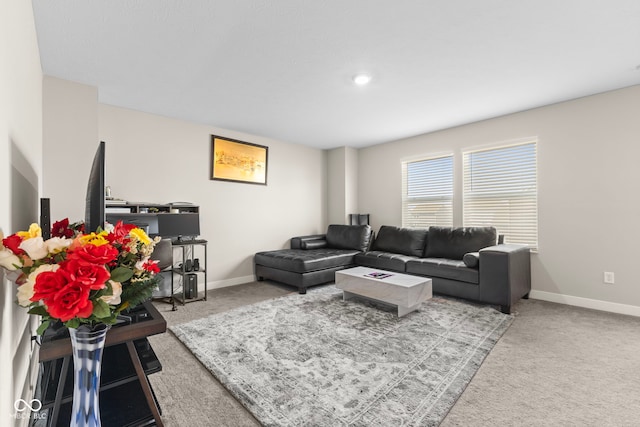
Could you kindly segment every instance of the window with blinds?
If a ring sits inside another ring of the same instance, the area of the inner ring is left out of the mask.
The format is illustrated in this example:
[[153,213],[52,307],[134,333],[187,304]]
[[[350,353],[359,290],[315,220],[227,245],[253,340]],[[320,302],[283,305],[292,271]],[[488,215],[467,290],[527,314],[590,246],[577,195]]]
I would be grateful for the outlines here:
[[538,242],[537,175],[537,145],[535,141],[497,148],[467,152],[463,153],[463,220],[465,226],[495,226],[499,234],[505,235],[505,242],[527,244],[533,249],[537,249]]
[[402,221],[403,227],[424,228],[431,226],[452,226],[453,184],[453,155],[432,158],[402,163],[402,178],[403,186],[402,209]]

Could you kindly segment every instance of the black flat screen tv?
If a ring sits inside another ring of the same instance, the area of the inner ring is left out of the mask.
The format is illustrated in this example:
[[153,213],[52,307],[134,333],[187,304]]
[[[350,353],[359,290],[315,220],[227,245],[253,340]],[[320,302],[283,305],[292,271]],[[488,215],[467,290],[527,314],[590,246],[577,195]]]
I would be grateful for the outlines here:
[[183,238],[192,239],[200,235],[199,213],[161,213],[157,215],[158,232],[160,236],[174,240]]
[[101,141],[95,154],[90,173],[87,188],[85,210],[85,232],[94,232],[99,228],[104,228],[105,214],[105,142]]

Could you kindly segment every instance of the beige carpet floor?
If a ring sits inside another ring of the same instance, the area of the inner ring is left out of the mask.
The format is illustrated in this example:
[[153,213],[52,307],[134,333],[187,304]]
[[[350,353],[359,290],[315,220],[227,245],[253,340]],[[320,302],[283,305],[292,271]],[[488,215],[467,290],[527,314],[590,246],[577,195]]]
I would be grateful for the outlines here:
[[[523,300],[516,305],[516,320],[491,352],[467,388],[443,422],[441,426],[638,426],[640,414],[640,318],[625,316],[534,300]],[[163,420],[166,426],[259,426],[257,422],[218,382],[171,333],[167,333],[149,338],[164,370],[149,377],[163,410]],[[209,291],[208,301],[190,303],[173,312],[170,305],[157,302],[156,306],[171,326],[240,306],[295,293],[291,288],[268,282],[256,282]]]

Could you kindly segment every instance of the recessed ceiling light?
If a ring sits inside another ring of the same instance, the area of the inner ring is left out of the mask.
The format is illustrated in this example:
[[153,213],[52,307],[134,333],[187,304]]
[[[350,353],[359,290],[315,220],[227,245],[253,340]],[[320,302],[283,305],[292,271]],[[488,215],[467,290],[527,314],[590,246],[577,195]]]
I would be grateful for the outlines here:
[[363,86],[368,84],[371,80],[371,76],[370,76],[366,74],[358,74],[353,77],[353,79],[354,83],[359,86]]

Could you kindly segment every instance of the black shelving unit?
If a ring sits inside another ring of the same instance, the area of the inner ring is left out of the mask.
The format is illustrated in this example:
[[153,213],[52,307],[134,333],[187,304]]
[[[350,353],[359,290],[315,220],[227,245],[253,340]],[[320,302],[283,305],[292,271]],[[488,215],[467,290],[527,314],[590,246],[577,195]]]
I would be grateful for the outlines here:
[[[160,407],[147,376],[162,370],[162,366],[146,336],[166,331],[166,322],[150,303],[146,303],[134,314],[132,322],[114,326],[108,333],[102,359],[100,394],[100,410],[102,425],[132,427],[155,425],[162,426]],[[37,427],[68,426],[71,419],[73,392],[73,363],[67,331],[63,329],[58,332],[52,332],[53,338],[48,341],[46,333],[41,348],[41,360],[36,396],[43,404],[37,416],[33,418],[31,425]]]
[[[171,290],[172,298],[182,304],[203,300],[207,301],[207,240],[183,240],[172,243],[173,247],[181,250],[181,256],[182,262],[179,268],[174,268],[172,273],[180,276],[182,285],[182,293],[175,293],[173,286]],[[194,294],[190,296],[188,282],[190,277],[194,277],[196,282],[199,283],[201,277],[203,280],[203,291],[196,290]],[[195,255],[198,248],[202,251],[203,259]],[[196,271],[195,265],[199,266]],[[194,261],[198,259],[198,264]]]

